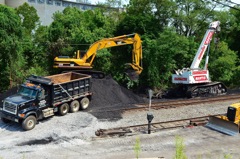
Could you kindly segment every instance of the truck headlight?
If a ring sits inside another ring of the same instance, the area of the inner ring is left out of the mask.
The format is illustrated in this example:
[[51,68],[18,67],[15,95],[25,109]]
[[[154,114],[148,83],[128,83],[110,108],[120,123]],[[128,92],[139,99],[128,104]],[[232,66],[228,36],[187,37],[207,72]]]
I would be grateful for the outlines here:
[[3,109],[1,106],[0,108],[1,112]]

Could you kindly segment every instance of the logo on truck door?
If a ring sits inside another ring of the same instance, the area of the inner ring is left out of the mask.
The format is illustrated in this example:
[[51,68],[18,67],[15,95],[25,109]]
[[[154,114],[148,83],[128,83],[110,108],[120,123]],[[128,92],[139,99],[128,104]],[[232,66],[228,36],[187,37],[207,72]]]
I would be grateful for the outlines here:
[[42,100],[39,102],[39,107],[42,108],[40,107],[45,107],[46,105],[46,100]]

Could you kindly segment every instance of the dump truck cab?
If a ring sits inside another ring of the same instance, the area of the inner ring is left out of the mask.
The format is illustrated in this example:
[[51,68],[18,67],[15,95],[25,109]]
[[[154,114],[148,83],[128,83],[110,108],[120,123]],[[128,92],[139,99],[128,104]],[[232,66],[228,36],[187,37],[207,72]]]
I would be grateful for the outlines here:
[[16,122],[21,123],[24,130],[30,130],[34,128],[38,120],[52,116],[57,112],[61,115],[65,115],[69,112],[76,112],[80,109],[87,109],[92,96],[91,87],[91,76],[83,74],[72,72],[60,74],[45,77],[37,76],[32,75],[27,79],[25,83],[21,85],[17,93],[4,99],[2,105],[0,105],[0,112],[1,120],[6,123],[12,121]]
[[44,109],[49,106],[49,101],[50,99],[48,95],[49,88],[48,90],[46,85],[45,88],[40,83],[36,84],[32,83],[28,80],[27,82],[21,85],[17,93],[11,96],[10,96],[3,100],[3,104],[1,116],[3,121],[7,122],[12,120],[16,122],[22,122],[25,118],[26,117],[30,115],[34,115],[37,119],[39,119],[43,118],[41,111],[43,109]]

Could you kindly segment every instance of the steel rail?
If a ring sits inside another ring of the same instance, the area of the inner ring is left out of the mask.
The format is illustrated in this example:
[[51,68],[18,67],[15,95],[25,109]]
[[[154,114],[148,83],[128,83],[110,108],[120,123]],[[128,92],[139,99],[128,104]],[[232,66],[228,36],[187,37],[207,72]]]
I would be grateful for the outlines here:
[[[198,117],[182,119],[168,121],[151,123],[151,131],[153,132],[157,132],[162,130],[171,129],[182,127],[183,128],[193,126],[201,126],[205,125],[208,121],[209,117],[214,116],[218,116],[223,114],[216,114],[214,115],[202,116]],[[130,136],[141,133],[145,133],[149,130],[147,130],[148,124],[141,124],[139,125],[133,125],[129,126],[112,128],[108,129],[98,129],[95,133],[96,136],[100,137],[104,137],[123,136]]]

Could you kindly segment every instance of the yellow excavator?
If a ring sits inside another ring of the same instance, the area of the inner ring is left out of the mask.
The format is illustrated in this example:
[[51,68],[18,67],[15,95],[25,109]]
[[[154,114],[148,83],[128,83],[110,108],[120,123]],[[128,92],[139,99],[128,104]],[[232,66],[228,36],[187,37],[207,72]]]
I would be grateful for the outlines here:
[[228,114],[215,117],[213,116],[209,118],[209,122],[206,125],[206,127],[208,127],[212,129],[223,133],[226,134],[233,136],[238,134],[239,133],[240,119],[240,103],[234,103],[229,106],[227,110],[227,113]]
[[125,64],[126,68],[125,72],[131,80],[137,80],[143,69],[142,66],[142,46],[141,42],[142,42],[140,37],[138,34],[134,33],[135,34],[131,34],[119,36],[111,38],[105,38],[98,41],[97,41],[90,46],[86,53],[82,55],[78,50],[75,57],[62,56],[56,57],[54,59],[54,68],[67,69],[71,69],[76,71],[79,72],[90,74],[94,77],[94,76],[98,78],[103,78],[105,74],[99,71],[95,71],[91,70],[93,67],[93,62],[97,54],[98,50],[100,50],[113,47],[127,45],[133,45],[132,56],[132,63],[127,63]]

